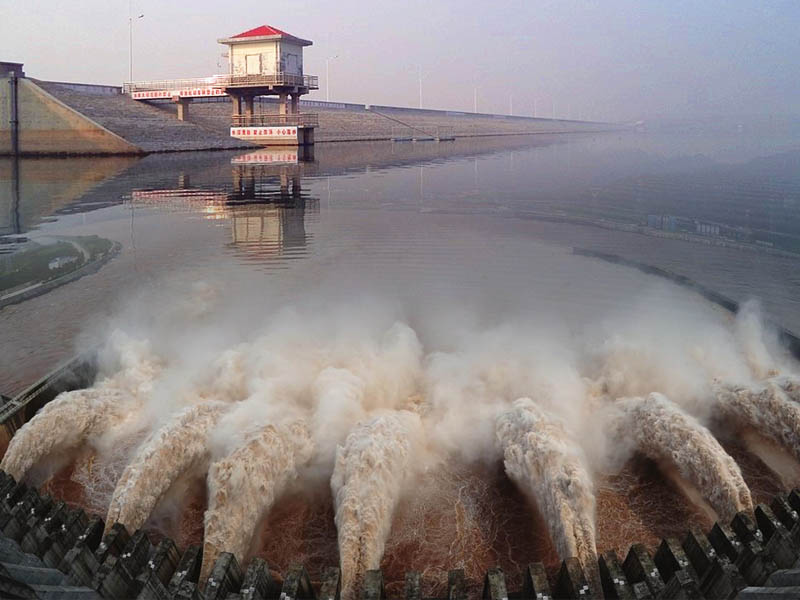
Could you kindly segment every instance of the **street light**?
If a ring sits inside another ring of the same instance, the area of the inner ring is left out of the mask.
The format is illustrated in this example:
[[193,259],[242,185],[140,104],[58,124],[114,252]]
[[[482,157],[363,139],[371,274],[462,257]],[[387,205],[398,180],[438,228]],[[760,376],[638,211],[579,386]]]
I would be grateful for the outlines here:
[[326,101],[330,102],[330,94],[329,96],[330,89],[329,66],[330,61],[338,58],[338,55],[334,55],[327,58],[326,61]]
[[[133,27],[132,4],[132,0],[129,0],[129,82],[133,82]],[[137,20],[143,18],[145,14],[141,14],[137,16]]]

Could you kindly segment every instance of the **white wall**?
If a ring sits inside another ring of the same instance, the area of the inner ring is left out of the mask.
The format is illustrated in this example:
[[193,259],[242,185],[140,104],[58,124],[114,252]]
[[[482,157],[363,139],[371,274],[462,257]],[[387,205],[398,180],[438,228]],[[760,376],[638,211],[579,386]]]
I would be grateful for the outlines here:
[[299,45],[288,42],[284,40],[280,43],[281,55],[281,62],[282,70],[288,74],[299,75],[303,75],[303,47]]
[[247,74],[246,60],[247,55],[260,55],[261,59],[261,74],[269,75],[277,73],[277,40],[248,43],[238,44],[230,46],[230,61],[231,73],[235,75],[243,75]]

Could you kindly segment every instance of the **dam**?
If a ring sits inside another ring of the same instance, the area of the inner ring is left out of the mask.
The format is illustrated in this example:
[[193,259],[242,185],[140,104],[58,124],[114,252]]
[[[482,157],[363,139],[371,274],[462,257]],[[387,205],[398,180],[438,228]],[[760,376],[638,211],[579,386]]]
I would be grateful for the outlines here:
[[[259,557],[242,564],[232,553],[221,552],[209,570],[203,572],[203,546],[180,547],[169,537],[155,537],[142,530],[128,531],[122,523],[105,523],[101,517],[86,512],[0,471],[0,593],[9,598],[88,598],[157,600],[215,598],[339,600],[342,592],[341,570],[332,564],[311,577],[302,564],[294,564],[280,573]],[[717,522],[706,532],[693,527],[682,537],[664,538],[652,554],[643,544],[633,544],[623,557],[612,550],[601,554],[595,566],[600,578],[594,578],[575,557],[566,558],[555,572],[540,563],[525,564],[515,579],[522,582],[517,590],[511,587],[502,568],[491,568],[485,573],[479,593],[468,588],[463,569],[450,569],[442,599],[457,600],[479,597],[485,600],[600,599],[738,598],[742,600],[797,597],[800,584],[800,489],[775,496],[769,504],[757,504],[753,517],[745,511],[735,515],[730,523]],[[42,406],[60,390],[87,385],[95,376],[96,366],[91,355],[76,358],[3,406],[2,423],[7,436],[18,428],[33,406]],[[367,570],[359,599],[370,600],[431,598],[422,572],[405,572],[403,585],[388,592],[381,570]]]
[[[438,138],[445,129],[448,137],[468,137],[543,134],[569,134],[612,131],[625,128],[617,124],[439,110],[417,109],[301,99],[298,95],[291,105],[299,116],[285,112],[288,103],[277,98],[250,95],[244,103],[234,90],[235,97],[218,93],[223,87],[212,88],[203,80],[135,83],[117,86],[41,81],[29,77],[9,77],[10,68],[4,76],[0,75],[0,155],[14,154],[14,148],[23,155],[117,155],[165,152],[257,148],[260,140],[251,135],[231,136],[231,130],[244,131],[243,127],[296,126],[286,119],[313,119],[314,142],[334,142],[426,138]],[[186,85],[173,99],[171,88]],[[16,106],[18,117],[12,115],[11,106]],[[291,142],[277,140],[281,145]],[[149,94],[145,99],[138,94]]]

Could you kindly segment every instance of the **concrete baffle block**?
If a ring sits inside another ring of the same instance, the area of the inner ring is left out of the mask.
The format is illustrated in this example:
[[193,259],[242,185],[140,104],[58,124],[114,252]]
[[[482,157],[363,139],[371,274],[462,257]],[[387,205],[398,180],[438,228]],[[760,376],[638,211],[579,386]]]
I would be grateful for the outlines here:
[[697,582],[691,577],[686,569],[677,569],[674,573],[668,582],[667,582],[660,598],[669,599],[694,600],[702,600],[704,597],[700,591]]
[[185,582],[197,584],[202,563],[202,547],[198,545],[192,545],[187,548],[182,555],[174,572],[170,579],[168,587],[168,592],[172,595],[176,595],[181,585]]
[[[787,496],[786,499],[791,508],[800,514],[800,489],[794,488],[796,489],[791,490]],[[2,491],[2,487],[0,487],[0,492]]]
[[733,517],[731,524],[731,528],[738,538],[744,543],[751,541],[755,541],[762,545],[765,541],[764,536],[750,517],[746,512],[739,512]]
[[705,535],[699,530],[695,528],[691,528],[683,542],[682,547],[689,561],[700,579],[702,578],[718,557],[717,553]]
[[255,557],[251,561],[245,573],[243,583],[241,587],[240,594],[242,600],[267,600],[270,594],[273,584],[267,563],[261,558]]
[[318,596],[319,600],[339,600],[341,591],[341,570],[337,567],[328,567],[323,570],[321,587]]
[[633,584],[640,582],[644,582],[650,592],[654,597],[658,597],[664,588],[665,584],[651,556],[643,544],[634,544],[630,549],[622,566],[622,568],[629,582]]
[[25,534],[20,545],[23,551],[30,553],[42,558],[47,550],[55,540],[54,532],[58,530],[63,524],[64,520],[68,514],[66,505],[63,501],[55,503],[45,517],[37,524],[30,527],[29,531]]
[[404,580],[404,596],[405,600],[422,600],[421,583],[421,574],[417,571],[409,571],[405,573]]
[[744,543],[735,533],[732,528],[716,523],[709,533],[708,538],[712,545],[717,551],[718,555],[727,557],[743,577],[747,584],[753,586],[761,585],[771,573],[777,568],[772,560],[765,554],[762,546],[753,536],[753,532],[743,519],[738,519],[738,529],[746,532],[752,539]]
[[66,553],[59,568],[60,571],[66,573],[70,582],[77,586],[91,587],[94,577],[100,566],[94,554],[87,545],[78,542],[75,546]]
[[199,590],[196,582],[188,581],[182,581],[175,591],[171,596],[171,600],[205,600],[204,594]]
[[16,482],[7,489],[5,494],[2,499],[2,503],[6,511],[10,511],[24,495],[28,490],[27,485],[21,482]]
[[604,595],[606,599],[627,600],[634,600],[634,593],[622,569],[616,553],[612,550],[601,555],[598,560],[598,564],[601,583]]
[[20,543],[32,525],[29,521],[30,517],[36,514],[36,507],[40,506],[42,501],[37,491],[32,488],[28,488],[23,484],[18,484],[7,497],[6,504],[6,512],[2,524],[2,531],[5,536]]
[[679,570],[685,570],[691,579],[696,582],[700,582],[698,576],[677,539],[671,537],[663,539],[654,556],[654,561],[659,571],[664,582],[668,583],[675,573]]
[[120,523],[114,523],[109,532],[105,535],[95,551],[95,556],[99,564],[103,564],[107,557],[120,555],[130,539],[130,535],[124,525]]
[[466,583],[465,572],[462,568],[448,571],[448,600],[466,600]]
[[120,565],[131,579],[135,579],[145,567],[153,550],[149,540],[145,532],[141,530],[137,530],[125,546],[120,556]]
[[718,554],[716,550],[705,535],[700,531],[693,528],[687,535],[683,544],[683,548],[692,565],[699,576],[699,588],[705,597],[718,598],[732,598],[741,589],[746,587],[746,583],[739,572],[725,554]]
[[553,590],[555,598],[573,599],[593,597],[593,590],[591,590],[582,568],[578,559],[574,557],[570,557],[563,561],[556,579],[556,584]]
[[104,562],[95,573],[90,587],[96,591],[105,598],[128,598],[137,596],[138,592],[133,589],[134,585],[134,580],[122,566],[123,559],[119,556],[109,555]]
[[790,533],[800,520],[797,510],[792,507],[788,502],[788,498],[781,495],[776,495],[770,503],[770,507],[773,513],[784,526]]
[[482,597],[485,600],[507,600],[508,596],[504,572],[499,567],[489,568],[485,576]]
[[[61,570],[63,560],[68,551],[75,546],[88,529],[90,522],[82,508],[68,511],[61,526],[52,533],[52,542],[42,557],[42,561],[46,566]],[[92,551],[98,546],[102,535],[103,523],[98,517],[97,524],[96,541],[93,545]]]
[[742,549],[742,543],[738,538],[731,528],[716,522],[707,536],[710,542],[718,554],[725,556],[734,563],[736,561]]
[[726,558],[719,557],[712,564],[701,580],[699,586],[700,590],[704,597],[709,598],[734,598],[740,590],[745,588],[747,584],[743,577],[735,566]]
[[[104,598],[126,598],[138,596],[143,583],[136,579],[139,573],[143,570],[152,550],[149,540],[143,531],[138,530],[128,539],[118,556],[109,552],[104,562],[100,566],[93,579],[92,588],[98,591]],[[119,533],[114,541],[108,542],[113,545],[122,539]]]
[[382,573],[379,569],[377,570],[368,570],[365,575],[362,593],[362,600],[385,600],[386,597]]
[[523,598],[530,599],[541,600],[552,597],[545,569],[542,563],[531,563],[523,570],[523,583],[522,594]]
[[205,585],[204,591],[206,600],[224,600],[229,593],[235,593],[239,591],[242,585],[242,572],[238,562],[232,553],[222,552],[217,558]]
[[138,591],[137,600],[172,600],[173,595],[169,594],[166,585],[161,582],[161,580],[154,576],[146,576],[140,575],[135,582],[135,587]]
[[769,507],[763,504],[758,504],[755,509],[756,522],[765,539],[764,546],[764,551],[779,569],[792,568],[800,556],[800,551],[796,543],[792,540],[788,530],[777,518]]
[[654,600],[655,596],[651,592],[648,586],[644,581],[640,581],[632,584],[631,588],[633,592],[635,600]]
[[173,541],[169,538],[165,538],[160,541],[152,555],[137,577],[144,587],[150,579],[157,579],[164,587],[165,593],[171,578],[177,567],[180,557],[177,547]]

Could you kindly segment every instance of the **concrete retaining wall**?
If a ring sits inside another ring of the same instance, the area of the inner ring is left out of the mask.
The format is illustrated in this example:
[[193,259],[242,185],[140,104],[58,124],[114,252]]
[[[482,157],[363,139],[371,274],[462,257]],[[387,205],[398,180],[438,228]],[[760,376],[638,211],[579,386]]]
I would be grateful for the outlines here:
[[[89,119],[66,105],[28,79],[18,79],[19,133],[20,153],[25,154],[135,154],[143,153],[141,149]],[[11,78],[0,79],[0,155],[12,153],[10,124],[11,102]]]

